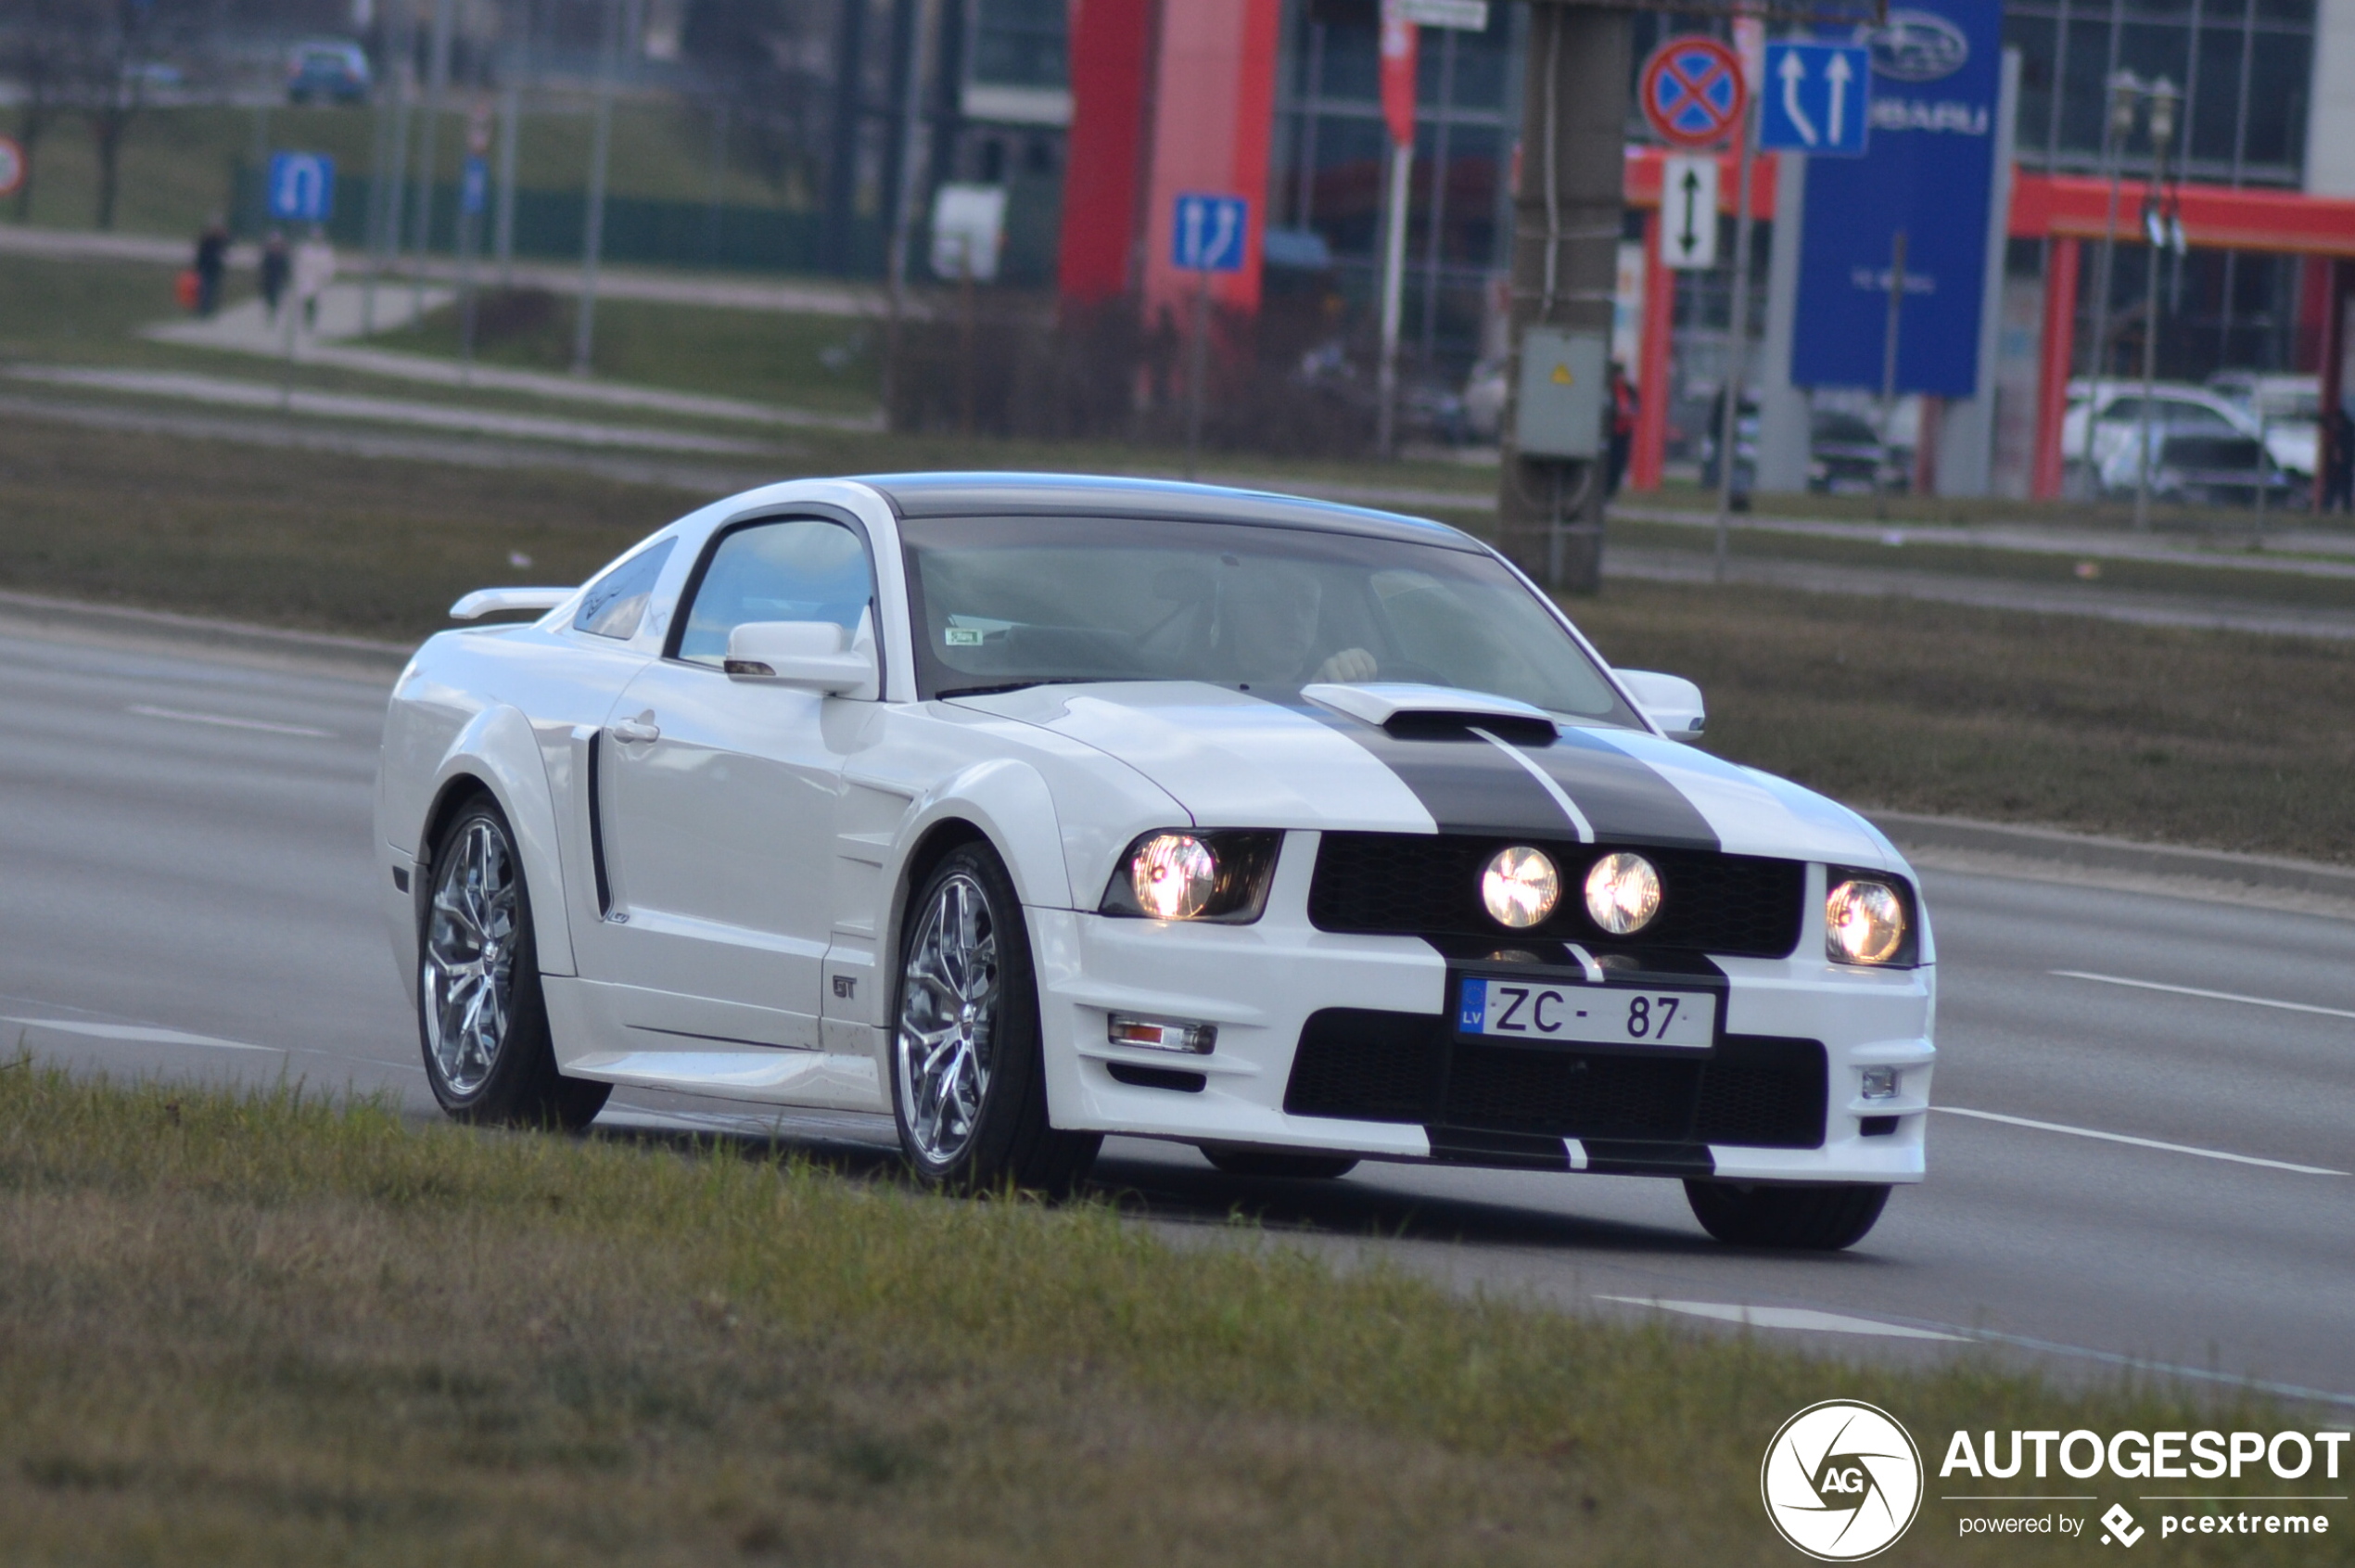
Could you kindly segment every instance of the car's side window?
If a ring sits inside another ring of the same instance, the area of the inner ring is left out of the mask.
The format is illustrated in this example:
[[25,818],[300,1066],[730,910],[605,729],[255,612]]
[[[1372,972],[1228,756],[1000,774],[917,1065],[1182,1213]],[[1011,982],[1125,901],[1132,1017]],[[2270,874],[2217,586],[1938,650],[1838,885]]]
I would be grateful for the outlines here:
[[591,586],[584,594],[572,623],[575,630],[618,640],[632,638],[640,626],[663,567],[677,541],[666,539],[617,565]]
[[830,620],[857,634],[872,599],[872,579],[864,543],[852,529],[833,521],[801,518],[757,524],[737,529],[721,538],[697,583],[679,636],[676,657],[718,668],[723,663],[730,634],[738,624],[764,621]]

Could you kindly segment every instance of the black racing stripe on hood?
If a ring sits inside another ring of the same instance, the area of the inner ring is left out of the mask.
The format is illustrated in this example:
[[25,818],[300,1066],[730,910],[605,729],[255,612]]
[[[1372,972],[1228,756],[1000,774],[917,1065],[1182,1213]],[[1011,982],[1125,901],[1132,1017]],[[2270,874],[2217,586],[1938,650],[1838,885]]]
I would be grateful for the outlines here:
[[1467,732],[1441,738],[1398,738],[1381,728],[1302,700],[1291,706],[1364,747],[1408,787],[1443,834],[1502,834],[1557,839],[1576,836],[1576,829],[1541,783],[1494,745]]
[[[1539,782],[1496,745],[1472,733],[1407,737],[1302,700],[1296,708],[1368,750],[1416,795],[1443,834],[1518,834],[1556,838],[1577,835],[1577,828]],[[1597,842],[1662,845],[1718,851],[1722,844],[1708,822],[1675,785],[1650,766],[1599,739],[1571,727],[1547,745],[1506,743],[1551,777],[1585,816]]]
[[1516,747],[1552,777],[1587,817],[1598,842],[1650,844],[1718,851],[1723,846],[1712,827],[1680,789],[1651,766],[1585,731],[1566,727],[1551,745],[1521,745]]

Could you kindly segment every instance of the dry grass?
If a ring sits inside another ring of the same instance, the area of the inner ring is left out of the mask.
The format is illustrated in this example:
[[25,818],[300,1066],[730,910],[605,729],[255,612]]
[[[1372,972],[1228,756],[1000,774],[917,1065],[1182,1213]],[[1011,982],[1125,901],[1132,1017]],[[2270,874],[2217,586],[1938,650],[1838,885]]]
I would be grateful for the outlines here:
[[[2263,1409],[2196,1412],[2166,1393],[2065,1393],[1960,1362],[1939,1372],[1838,1368],[1739,1340],[1700,1339],[1458,1297],[1383,1268],[1343,1276],[1272,1244],[1172,1250],[1105,1207],[943,1201],[737,1154],[410,1127],[382,1109],[71,1081],[19,1065],[0,1073],[0,1560],[15,1562],[1338,1563],[1785,1562],[1754,1498],[1759,1454],[1787,1414],[1837,1392],[1882,1403],[1932,1447],[1954,1426],[2177,1426],[2278,1421]],[[1932,1501],[1905,1548],[1911,1560],[1999,1561],[2002,1549],[1952,1539],[1953,1520]],[[2241,1562],[2323,1561],[2273,1541]]]
[[466,468],[100,430],[42,420],[0,420],[0,586],[20,591],[380,637],[418,638],[447,623],[443,613],[457,595],[476,586],[519,582],[577,583],[635,540],[687,510],[693,499],[675,492],[554,472]]
[[2150,628],[1905,600],[1820,596],[1758,589],[1615,583],[1602,599],[1574,604],[1573,612],[1615,663],[1673,670],[1700,682],[1710,700],[1712,749],[1864,805],[2053,824],[2132,837],[2337,860],[2355,860],[2355,827],[2347,811],[2347,781],[2355,768],[2355,648],[2338,642]]

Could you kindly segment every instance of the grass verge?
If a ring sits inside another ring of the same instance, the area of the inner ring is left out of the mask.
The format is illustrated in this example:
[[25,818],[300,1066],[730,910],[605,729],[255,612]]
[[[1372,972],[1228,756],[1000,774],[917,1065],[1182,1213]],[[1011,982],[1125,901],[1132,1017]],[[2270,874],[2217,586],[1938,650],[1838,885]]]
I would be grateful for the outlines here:
[[2355,737],[2344,719],[2355,703],[2355,649],[2336,642],[2132,626],[2084,618],[2031,615],[1914,600],[1831,597],[1749,587],[1716,588],[1621,581],[1572,611],[1615,664],[1673,670],[1700,682],[1710,701],[1710,748],[1858,804],[2056,825],[2138,838],[2341,861],[2355,860],[2344,784],[2355,763]]
[[[1450,1294],[1383,1267],[1343,1275],[1270,1243],[1173,1249],[1103,1205],[950,1202],[735,1154],[411,1127],[382,1107],[71,1080],[19,1064],[0,1072],[0,1505],[6,1561],[270,1563],[663,1562],[1786,1563],[1756,1499],[1759,1456],[1789,1413],[1835,1394],[1890,1409],[1935,1456],[1956,1428],[2267,1428],[2281,1418],[2254,1405],[2206,1409],[2151,1388],[2065,1392],[1964,1359],[1926,1371],[1833,1366],[1738,1338],[1704,1338]],[[1956,1538],[1956,1510],[1930,1499],[1903,1550],[1908,1561],[2016,1561],[2017,1544]],[[2260,1537],[2232,1562],[2336,1562],[2336,1541]]]
[[[1900,600],[1621,581],[1572,611],[1617,663],[1679,671],[1702,682],[1711,702],[1712,749],[1861,804],[2058,825],[2139,838],[2355,862],[2355,828],[2345,812],[2345,780],[2355,767],[2355,646],[2318,640],[2169,630]],[[446,606],[467,589],[499,583],[578,580],[693,503],[681,492],[554,471],[465,468],[121,433],[25,419],[0,425],[0,587],[385,638],[419,638],[445,625]],[[857,438],[827,450],[838,471],[950,465],[970,455],[926,442]]]

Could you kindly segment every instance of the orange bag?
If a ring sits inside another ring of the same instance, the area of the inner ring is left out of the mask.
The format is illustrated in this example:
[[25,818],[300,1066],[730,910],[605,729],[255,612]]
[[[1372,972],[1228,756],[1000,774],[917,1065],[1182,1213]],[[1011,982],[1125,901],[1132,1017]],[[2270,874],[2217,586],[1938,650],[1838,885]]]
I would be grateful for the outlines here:
[[175,300],[181,309],[192,312],[197,310],[200,297],[200,282],[195,269],[184,269],[177,274],[174,287]]

